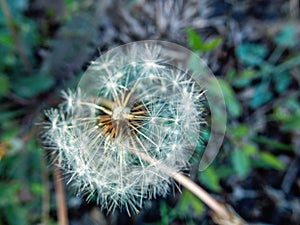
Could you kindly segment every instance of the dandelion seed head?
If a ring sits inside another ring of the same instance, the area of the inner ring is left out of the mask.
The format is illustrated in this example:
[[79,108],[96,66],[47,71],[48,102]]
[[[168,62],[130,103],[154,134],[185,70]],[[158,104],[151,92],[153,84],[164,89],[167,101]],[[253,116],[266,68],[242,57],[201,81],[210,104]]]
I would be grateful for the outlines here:
[[110,211],[119,208],[125,208],[128,213],[137,212],[142,205],[144,199],[154,198],[159,195],[164,196],[169,192],[173,182],[169,172],[162,169],[160,165],[166,165],[174,172],[179,172],[187,166],[190,157],[199,142],[200,133],[203,128],[203,114],[198,112],[204,112],[202,101],[204,101],[202,87],[194,81],[189,73],[169,64],[168,54],[162,51],[163,47],[152,44],[133,44],[118,51],[112,51],[92,62],[79,84],[78,89],[74,92],[70,91],[62,92],[64,102],[56,109],[44,112],[49,121],[45,128],[44,136],[46,145],[56,148],[59,164],[66,172],[68,176],[68,182],[76,187],[78,191],[90,198],[95,194],[100,205]]

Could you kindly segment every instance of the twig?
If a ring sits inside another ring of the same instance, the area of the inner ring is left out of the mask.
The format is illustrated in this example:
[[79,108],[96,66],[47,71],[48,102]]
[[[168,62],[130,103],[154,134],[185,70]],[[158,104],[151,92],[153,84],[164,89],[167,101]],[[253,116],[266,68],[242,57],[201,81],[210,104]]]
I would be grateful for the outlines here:
[[222,204],[217,201],[207,192],[197,184],[189,178],[177,172],[173,171],[165,165],[162,164],[158,161],[143,153],[137,152],[131,152],[139,156],[144,160],[148,162],[153,163],[160,167],[162,170],[167,172],[171,177],[182,185],[189,190],[205,203],[209,207],[214,211],[212,217],[217,224],[224,225],[246,225],[247,223],[233,210],[231,206]]
[[281,187],[283,191],[287,194],[289,193],[292,186],[297,177],[298,172],[299,168],[299,161],[297,156],[292,162],[287,170],[282,182]]
[[56,191],[57,207],[57,213],[59,225],[68,225],[67,206],[66,208],[65,198],[64,189],[62,181],[61,171],[56,165],[54,169]]
[[227,211],[223,205],[218,202],[208,193],[202,188],[194,182],[189,178],[179,173],[177,173],[173,175],[173,177],[174,179],[185,187],[193,193],[207,205],[213,210],[221,216],[225,218],[229,218],[229,215]]
[[13,19],[11,15],[11,13],[8,7],[6,0],[0,0],[2,10],[7,24],[9,30],[11,34],[12,38],[14,42],[15,47],[27,72],[31,73],[32,71],[32,67],[24,49],[21,42],[18,31],[17,31],[15,26],[13,23]]
[[247,223],[233,210],[231,206],[223,204],[217,201],[207,192],[204,189],[189,178],[180,173],[176,173],[172,175],[174,179],[194,194],[213,210],[212,217],[216,223],[220,224],[221,225],[246,225]]
[[49,220],[50,204],[50,197],[48,189],[49,183],[48,174],[48,170],[45,162],[45,158],[43,157],[41,161],[42,161],[41,165],[42,169],[42,180],[44,188],[44,190],[42,198],[42,210],[41,221],[42,225],[47,225]]

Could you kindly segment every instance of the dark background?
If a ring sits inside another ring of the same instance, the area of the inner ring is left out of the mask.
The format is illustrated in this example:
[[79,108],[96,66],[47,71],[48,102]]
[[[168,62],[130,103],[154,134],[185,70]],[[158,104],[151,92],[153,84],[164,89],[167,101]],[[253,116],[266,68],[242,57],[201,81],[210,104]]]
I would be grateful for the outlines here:
[[[92,0],[81,1],[71,0],[1,0],[0,23],[0,207],[0,225],[57,224],[57,210],[54,171],[50,163],[51,153],[43,149],[39,135],[40,124],[44,119],[43,110],[57,105],[60,101],[60,91],[69,88],[75,88],[80,77],[91,61],[109,49],[128,42],[151,39],[165,40],[177,43],[196,52],[204,59],[219,80],[225,99],[228,113],[227,132],[221,151],[210,167],[202,172],[192,171],[193,179],[219,200],[230,204],[243,218],[252,223],[269,224],[300,224],[300,180],[299,176],[300,136],[300,88],[299,0],[245,0],[153,1],[131,0],[126,1]],[[70,186],[65,190],[69,224],[171,224],[175,225],[214,224],[210,218],[208,209],[195,197],[187,191],[154,201],[147,201],[140,214],[130,217],[123,213],[117,212],[107,215],[92,201],[88,203],[77,196]]]

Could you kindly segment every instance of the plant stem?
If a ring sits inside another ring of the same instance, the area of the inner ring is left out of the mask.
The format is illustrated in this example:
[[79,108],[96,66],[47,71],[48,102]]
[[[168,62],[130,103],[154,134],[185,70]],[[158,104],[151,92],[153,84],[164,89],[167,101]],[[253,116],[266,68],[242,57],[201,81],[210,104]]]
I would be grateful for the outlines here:
[[200,199],[208,206],[214,211],[218,214],[223,218],[227,218],[229,219],[230,217],[225,207],[217,201],[207,192],[201,187],[189,178],[179,173],[177,173],[172,176],[177,182],[178,182],[193,193],[194,194]]
[[132,153],[140,157],[144,160],[150,163],[156,164],[162,170],[167,172],[171,177],[182,185],[189,190],[205,203],[209,208],[213,210],[214,214],[213,213],[213,218],[218,224],[223,225],[246,225],[247,223],[238,215],[232,210],[234,209],[229,210],[222,204],[217,201],[207,192],[204,189],[189,178],[173,170],[162,164],[156,160],[147,155],[146,154],[134,151]]
[[48,170],[46,166],[45,159],[45,157],[44,156],[41,160],[42,176],[42,182],[44,187],[44,191],[42,197],[42,212],[41,219],[42,225],[47,225],[49,222],[50,203],[49,187]]
[[21,42],[18,31],[16,29],[15,25],[14,25],[12,16],[8,6],[6,0],[0,0],[2,10],[9,30],[13,40],[16,50],[19,55],[24,66],[27,72],[31,73],[32,71],[32,67],[24,49]]
[[67,206],[66,208],[65,199],[64,189],[62,181],[61,171],[56,165],[54,169],[56,192],[57,205],[58,217],[59,225],[68,225]]

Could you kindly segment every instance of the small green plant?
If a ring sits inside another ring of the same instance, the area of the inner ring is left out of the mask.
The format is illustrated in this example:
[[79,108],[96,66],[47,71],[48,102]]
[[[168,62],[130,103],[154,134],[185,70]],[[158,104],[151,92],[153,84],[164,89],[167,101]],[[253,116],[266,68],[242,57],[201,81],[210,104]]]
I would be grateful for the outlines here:
[[[229,142],[225,143],[224,148],[230,145],[233,150],[228,153],[232,167],[219,165],[220,169],[214,167],[214,164],[200,173],[200,181],[207,187],[213,191],[219,192],[221,189],[220,184],[220,180],[235,174],[241,179],[246,179],[252,169],[256,168],[275,169],[281,171],[285,169],[286,167],[273,152],[274,150],[287,151],[292,151],[292,146],[260,135],[259,129],[255,130],[248,121],[240,122],[239,120],[247,110],[258,110],[274,101],[276,95],[282,96],[282,99],[274,104],[274,112],[269,115],[268,120],[282,122],[282,130],[287,131],[299,128],[299,104],[295,102],[297,97],[297,93],[291,93],[296,96],[286,96],[293,81],[292,71],[296,66],[300,65],[300,56],[296,54],[289,55],[285,57],[284,52],[292,50],[297,44],[295,30],[294,26],[285,26],[272,41],[277,47],[271,52],[265,45],[257,43],[244,43],[239,46],[236,51],[236,55],[242,64],[244,68],[238,72],[233,69],[229,70],[225,77],[218,80],[224,95],[229,118],[227,130],[231,130],[226,135]],[[203,41],[194,31],[188,29],[188,42],[192,49],[196,51],[201,52]],[[291,103],[293,110],[288,110],[289,113],[284,116],[283,110],[285,100]],[[249,91],[249,95],[242,101],[238,95],[241,90]],[[265,145],[271,152],[260,148]],[[211,43],[217,43],[220,41],[214,41]]]
[[188,43],[188,44],[194,52],[199,53],[203,53],[208,52],[213,50],[217,47],[222,43],[222,39],[220,38],[215,38],[209,42],[205,42],[193,29],[189,28],[186,32],[187,33]]

